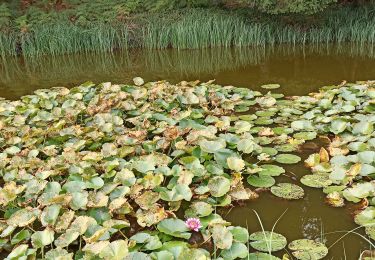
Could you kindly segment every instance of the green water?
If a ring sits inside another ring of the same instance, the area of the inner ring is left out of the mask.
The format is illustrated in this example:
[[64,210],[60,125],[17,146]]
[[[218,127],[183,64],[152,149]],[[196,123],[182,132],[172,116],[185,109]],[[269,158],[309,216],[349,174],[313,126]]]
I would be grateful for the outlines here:
[[[167,80],[173,82],[184,80],[205,80],[215,79],[219,84],[240,86],[260,90],[259,86],[266,83],[280,83],[282,87],[278,91],[288,95],[306,95],[324,85],[338,84],[344,80],[350,81],[375,79],[375,57],[373,48],[369,47],[358,49],[348,46],[336,46],[300,49],[283,46],[275,49],[254,48],[234,49],[176,50],[150,51],[133,51],[129,53],[70,55],[55,57],[45,57],[35,60],[29,60],[10,58],[0,62],[0,96],[9,99],[17,100],[20,96],[32,93],[36,89],[57,86],[73,86],[88,80],[96,82],[110,81],[114,83],[126,83],[136,76],[141,76],[146,80]],[[265,229],[271,230],[273,224],[286,209],[286,211],[274,230],[285,235],[289,241],[303,237],[310,238],[325,237],[328,247],[344,234],[331,232],[349,230],[357,227],[352,220],[356,206],[348,205],[343,208],[332,208],[324,203],[324,195],[321,190],[304,187],[306,194],[304,199],[296,201],[286,201],[275,197],[266,192],[262,192],[257,200],[250,201],[243,205],[222,209],[222,213],[235,225],[248,226],[250,232],[259,231],[260,226],[253,210],[257,211],[262,219]],[[369,249],[369,244],[356,234],[349,234],[330,248],[330,252],[326,259],[358,259],[361,250]],[[287,167],[286,176],[277,179],[297,183],[300,176],[310,172],[301,163]],[[314,150],[306,150],[302,154],[305,159]]]

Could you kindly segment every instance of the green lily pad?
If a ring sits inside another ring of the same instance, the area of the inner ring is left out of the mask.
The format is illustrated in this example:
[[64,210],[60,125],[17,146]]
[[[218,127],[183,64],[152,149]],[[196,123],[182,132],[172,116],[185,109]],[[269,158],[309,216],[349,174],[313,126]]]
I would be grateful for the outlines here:
[[169,218],[170,219],[165,219],[158,223],[157,227],[159,231],[172,236],[180,238],[189,239],[191,235],[188,228],[185,223],[185,222],[179,219],[175,219]]
[[272,176],[265,174],[261,174],[261,173],[258,175],[251,175],[247,178],[247,182],[251,185],[255,187],[259,187],[266,188],[270,187],[274,185],[276,181],[275,180]]
[[261,88],[266,89],[275,89],[280,88],[280,84],[265,84],[267,85],[262,85]]
[[212,178],[211,178],[208,183],[208,187],[212,196],[216,197],[220,197],[226,194],[230,189],[230,180],[222,176],[216,176]]
[[295,199],[300,199],[304,197],[304,190],[300,187],[297,185],[289,183],[280,183],[272,187],[271,188],[271,193],[278,197],[279,197],[290,200]]
[[269,252],[269,251],[273,252],[278,251],[282,249],[287,245],[287,241],[285,237],[282,235],[275,232],[265,231],[259,231],[261,232],[256,232],[251,234],[249,238],[251,242],[250,243],[251,246],[255,249],[264,252]]
[[305,260],[316,260],[324,258],[328,253],[328,250],[326,246],[322,243],[307,239],[298,239],[300,240],[295,240],[293,241],[288,245],[289,249],[293,251],[292,253],[294,257],[298,259]]
[[263,164],[265,165],[261,165],[262,170],[258,173],[265,175],[274,176],[278,176],[284,173],[285,173],[285,169],[279,166],[270,164]]
[[328,175],[318,174],[314,174],[310,175],[304,175],[300,180],[304,185],[315,188],[322,188],[327,187],[332,184],[332,180],[330,179]]
[[301,158],[299,156],[291,154],[278,154],[277,156],[276,154],[275,160],[280,163],[285,164],[295,164],[301,161]]

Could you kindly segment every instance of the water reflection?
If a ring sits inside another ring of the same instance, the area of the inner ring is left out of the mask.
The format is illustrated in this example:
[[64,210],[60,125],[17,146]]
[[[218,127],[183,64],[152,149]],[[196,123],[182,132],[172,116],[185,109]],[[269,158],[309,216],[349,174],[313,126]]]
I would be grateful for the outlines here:
[[294,46],[281,46],[270,48],[257,47],[241,48],[218,48],[198,50],[133,50],[129,52],[124,52],[97,54],[86,54],[68,55],[52,57],[48,56],[36,59],[8,58],[0,63],[0,86],[1,96],[12,99],[30,93],[38,88],[46,88],[59,85],[72,86],[87,80],[98,82],[107,81],[118,82],[128,82],[135,76],[139,75],[148,80],[166,79],[173,82],[184,80],[205,80],[216,79],[218,83],[249,87],[256,89],[262,84],[273,82],[278,82],[284,86],[283,93],[293,95],[306,94],[325,84],[336,84],[344,80],[349,81],[371,79],[375,78],[375,52],[373,46],[358,46],[344,45],[328,46],[315,46],[299,48]]

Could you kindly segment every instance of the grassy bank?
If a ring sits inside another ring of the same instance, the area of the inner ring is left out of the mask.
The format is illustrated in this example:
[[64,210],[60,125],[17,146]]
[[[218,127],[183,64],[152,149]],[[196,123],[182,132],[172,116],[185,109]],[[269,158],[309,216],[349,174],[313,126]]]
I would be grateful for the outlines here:
[[191,9],[177,10],[166,13],[140,14],[125,20],[116,22],[94,21],[83,25],[78,23],[58,19],[34,25],[26,30],[13,27],[4,28],[0,36],[0,53],[2,57],[21,54],[25,56],[54,55],[69,53],[106,52],[117,49],[138,48],[158,49],[171,48],[185,49],[194,48],[202,48],[218,46],[262,46],[286,43],[297,45],[339,43],[349,42],[361,45],[372,46],[375,40],[375,5],[356,7],[343,7],[333,10],[329,10],[314,16],[297,21],[294,19],[292,23],[283,17],[251,14],[238,11],[226,11],[215,9]]

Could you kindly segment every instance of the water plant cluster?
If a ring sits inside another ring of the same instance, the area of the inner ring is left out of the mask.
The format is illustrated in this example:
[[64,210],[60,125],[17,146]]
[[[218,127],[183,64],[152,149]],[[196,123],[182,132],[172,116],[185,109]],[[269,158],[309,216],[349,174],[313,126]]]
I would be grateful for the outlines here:
[[240,10],[209,8],[189,8],[173,10],[167,13],[145,13],[129,14],[123,6],[101,3],[98,7],[86,8],[69,8],[58,11],[40,8],[33,6],[26,9],[26,13],[18,17],[12,16],[11,9],[4,4],[0,6],[0,22],[4,19],[3,25],[0,24],[0,57],[15,56],[21,54],[26,57],[34,57],[44,55],[59,55],[69,53],[108,52],[119,49],[138,48],[158,49],[171,48],[183,49],[194,48],[202,48],[218,46],[262,46],[286,43],[297,45],[337,43],[351,42],[359,45],[365,50],[364,44],[371,44],[371,48],[374,41],[374,4],[357,7],[352,6],[329,9],[309,19],[300,21],[298,17],[284,19],[280,17]]
[[[164,81],[145,83],[142,78],[134,78],[134,85],[103,83],[98,85],[88,82],[71,89],[63,88],[41,89],[16,101],[0,100],[0,124],[1,134],[0,173],[2,186],[0,190],[0,243],[5,259],[24,259],[37,256],[47,259],[161,259],[280,259],[273,253],[288,248],[291,253],[283,259],[323,259],[329,252],[322,242],[302,238],[291,241],[273,230],[264,230],[249,234],[246,227],[233,226],[217,213],[218,208],[258,198],[257,188],[265,189],[281,199],[296,200],[305,196],[303,185],[324,189],[330,204],[341,207],[346,201],[363,203],[362,209],[355,217],[356,224],[364,226],[368,235],[374,239],[374,214],[373,199],[375,188],[371,175],[375,173],[374,161],[375,157],[373,133],[375,82],[361,82],[329,87],[308,96],[285,97],[271,92],[281,85],[273,84],[261,86],[271,91],[264,95],[246,88],[218,85],[213,82],[182,82],[174,85]],[[282,165],[299,163],[298,149],[304,142],[316,139],[321,133],[329,137],[329,146],[310,156],[305,162],[312,170],[312,174],[303,176],[301,181],[278,182],[277,177],[287,173]]]

